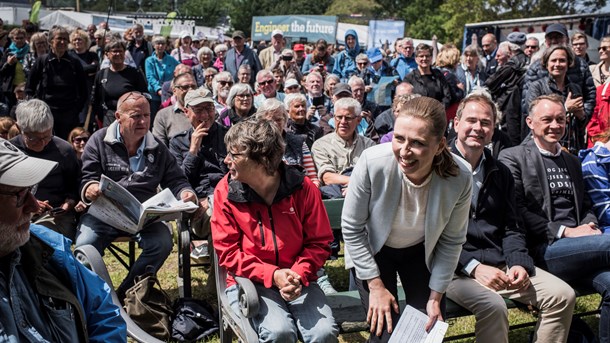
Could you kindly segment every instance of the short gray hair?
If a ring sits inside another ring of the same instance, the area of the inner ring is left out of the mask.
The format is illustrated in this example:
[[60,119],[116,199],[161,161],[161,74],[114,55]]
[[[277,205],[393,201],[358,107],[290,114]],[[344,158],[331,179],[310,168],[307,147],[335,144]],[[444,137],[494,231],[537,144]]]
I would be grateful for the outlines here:
[[284,99],[284,105],[286,106],[287,110],[289,110],[292,103],[292,102],[297,101],[305,102],[305,104],[307,100],[305,96],[301,93],[293,93],[291,94],[287,94]]
[[228,49],[227,45],[225,44],[219,44],[215,46],[214,49],[215,54],[218,54],[218,52],[222,51],[226,52]]
[[254,97],[254,93],[252,89],[249,84],[241,83],[237,83],[239,84],[234,84],[231,88],[227,97],[226,103],[228,104],[230,108],[233,108],[235,104],[235,97],[238,95],[246,94],[250,94]]
[[16,109],[16,116],[17,122],[22,132],[42,132],[53,128],[54,124],[54,119],[49,106],[43,101],[36,99],[20,102]]
[[347,98],[342,98],[338,100],[334,103],[334,107],[335,113],[339,111],[341,109],[347,109],[353,111],[355,116],[360,116],[362,111],[362,108],[360,103],[355,99],[351,97],[345,97]]
[[219,83],[219,79],[227,79],[231,81],[229,82],[234,82],[233,77],[231,73],[227,71],[223,71],[218,73],[214,76],[212,85],[213,95],[217,97],[217,88]]
[[256,116],[259,119],[266,119],[267,115],[273,113],[280,112],[284,114],[285,120],[288,120],[288,114],[285,104],[275,98],[269,98],[264,100],[259,108],[257,109]]

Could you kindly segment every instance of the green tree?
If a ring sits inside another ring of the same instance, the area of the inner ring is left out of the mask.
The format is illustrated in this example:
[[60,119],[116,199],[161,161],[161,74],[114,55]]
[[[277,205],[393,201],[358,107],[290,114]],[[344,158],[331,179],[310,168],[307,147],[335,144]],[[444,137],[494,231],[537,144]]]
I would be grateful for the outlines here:
[[431,39],[435,34],[438,38],[440,42],[444,41],[447,36],[442,25],[448,19],[444,14],[439,11],[439,7],[443,4],[444,0],[413,0],[399,12],[406,23],[405,32],[407,36],[423,39]]
[[[325,13],[327,15],[335,15],[339,17],[341,22],[345,22],[349,23],[367,25],[369,19],[381,17],[382,7],[374,0],[353,0],[349,1],[341,0],[334,0]],[[360,18],[351,16],[355,14],[361,16]]]

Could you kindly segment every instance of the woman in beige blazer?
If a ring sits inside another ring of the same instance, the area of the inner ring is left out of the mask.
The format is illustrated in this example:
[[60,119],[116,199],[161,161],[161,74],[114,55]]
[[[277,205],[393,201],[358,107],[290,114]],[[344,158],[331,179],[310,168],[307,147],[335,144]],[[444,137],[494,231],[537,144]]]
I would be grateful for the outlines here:
[[446,120],[444,106],[434,98],[420,97],[407,102],[397,116],[392,143],[375,146],[364,151],[352,173],[343,209],[342,230],[345,243],[346,268],[350,269],[355,279],[371,328],[371,342],[387,342],[399,318],[396,274],[400,276],[405,292],[407,303],[427,314],[429,318],[426,329],[431,328],[435,321],[443,319],[444,305],[442,298],[455,270],[462,245],[466,241],[467,221],[471,200],[472,178],[469,166],[463,160],[449,152],[443,135],[446,128]]

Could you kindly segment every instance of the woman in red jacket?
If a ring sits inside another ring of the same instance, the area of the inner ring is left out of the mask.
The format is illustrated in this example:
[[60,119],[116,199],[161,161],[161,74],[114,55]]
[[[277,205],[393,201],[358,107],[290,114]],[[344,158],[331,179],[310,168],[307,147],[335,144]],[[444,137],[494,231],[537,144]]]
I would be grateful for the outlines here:
[[[249,278],[256,286],[261,306],[258,314],[251,319],[251,323],[258,333],[260,342],[296,342],[300,336],[304,342],[337,342],[338,328],[324,294],[316,282],[316,274],[330,254],[330,242],[334,239],[318,188],[299,170],[282,162],[285,146],[279,129],[271,122],[264,120],[248,119],[232,126],[224,138],[228,153],[224,162],[228,165],[229,173],[220,181],[215,190],[212,223],[212,234],[219,264],[227,269],[230,274]],[[228,276],[226,293],[233,308],[237,311],[237,286],[233,278]]]

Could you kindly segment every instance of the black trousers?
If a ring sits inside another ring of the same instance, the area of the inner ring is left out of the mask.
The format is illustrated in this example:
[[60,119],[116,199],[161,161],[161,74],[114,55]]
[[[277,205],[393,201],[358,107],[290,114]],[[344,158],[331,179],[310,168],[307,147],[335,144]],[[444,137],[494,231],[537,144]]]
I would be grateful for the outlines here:
[[[424,244],[420,243],[412,247],[397,249],[384,246],[374,257],[377,265],[380,271],[380,277],[388,291],[398,300],[397,273],[400,277],[405,294],[406,303],[426,314],[426,306],[430,293],[429,285],[430,273],[425,263],[425,253]],[[369,302],[369,288],[366,280],[360,280],[356,277],[354,267],[351,270],[366,314],[368,312]],[[387,331],[387,325],[384,324],[383,332],[381,336],[376,336],[373,332],[367,342],[388,342],[391,336]],[[392,311],[392,326],[396,328],[400,315]],[[445,317],[445,296],[441,302],[441,311]]]

